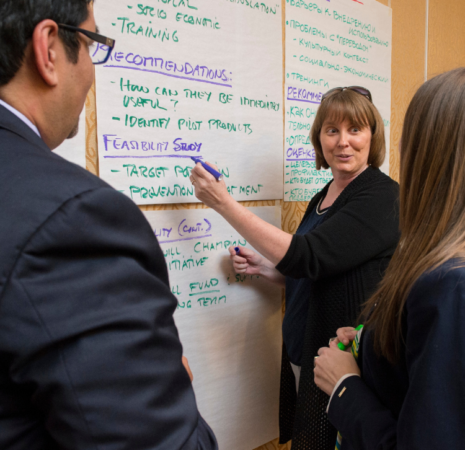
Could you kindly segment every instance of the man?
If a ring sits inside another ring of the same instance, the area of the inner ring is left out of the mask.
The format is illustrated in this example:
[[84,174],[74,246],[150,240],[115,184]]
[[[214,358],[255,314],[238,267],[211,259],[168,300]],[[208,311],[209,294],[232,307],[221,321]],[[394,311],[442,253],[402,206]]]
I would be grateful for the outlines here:
[[93,81],[93,68],[89,48],[92,42],[87,33],[96,31],[90,0],[1,0],[0,5],[0,446],[1,450],[108,449],[148,450],[217,449],[213,433],[198,413],[190,380],[181,360],[182,349],[173,319],[176,302],[170,291],[167,271],[162,252],[150,227],[137,207],[128,199],[89,173],[51,153],[67,136],[73,135],[88,91]]

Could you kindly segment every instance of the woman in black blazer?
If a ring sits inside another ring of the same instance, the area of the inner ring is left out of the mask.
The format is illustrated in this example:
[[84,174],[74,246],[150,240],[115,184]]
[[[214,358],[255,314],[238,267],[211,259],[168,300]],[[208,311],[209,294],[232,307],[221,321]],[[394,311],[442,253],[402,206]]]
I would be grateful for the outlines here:
[[[461,448],[465,439],[465,208],[465,67],[438,76],[427,82],[418,90],[407,110],[401,143],[400,206],[401,240],[378,290],[367,303],[362,316],[365,320],[357,362],[350,352],[341,352],[335,343],[319,350],[319,358],[315,360],[315,382],[323,391],[332,396],[328,409],[329,419],[341,433],[343,450],[408,449],[444,449]],[[356,335],[353,328],[338,329],[338,340],[348,343]]]

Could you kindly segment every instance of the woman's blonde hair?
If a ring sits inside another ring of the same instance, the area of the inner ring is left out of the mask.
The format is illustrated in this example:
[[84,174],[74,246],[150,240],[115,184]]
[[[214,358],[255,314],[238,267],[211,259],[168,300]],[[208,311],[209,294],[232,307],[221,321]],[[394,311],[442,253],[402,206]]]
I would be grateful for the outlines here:
[[310,139],[314,147],[316,156],[316,167],[319,171],[321,168],[328,169],[329,166],[324,157],[320,139],[320,134],[324,123],[327,119],[337,122],[347,120],[353,125],[361,128],[370,127],[372,135],[368,164],[375,168],[379,168],[384,162],[386,150],[385,145],[384,123],[378,110],[366,97],[359,93],[348,89],[341,91],[335,91],[323,100],[317,112],[316,117],[310,132]]
[[402,342],[402,320],[404,307],[409,293],[417,279],[424,273],[434,269],[452,258],[460,258],[457,267],[464,265],[465,247],[465,67],[440,75],[426,82],[416,93],[410,104],[405,117],[401,142],[400,199],[400,219],[401,239],[379,288],[366,304],[362,316],[369,317],[367,324],[374,332],[375,350],[393,363],[399,359]]

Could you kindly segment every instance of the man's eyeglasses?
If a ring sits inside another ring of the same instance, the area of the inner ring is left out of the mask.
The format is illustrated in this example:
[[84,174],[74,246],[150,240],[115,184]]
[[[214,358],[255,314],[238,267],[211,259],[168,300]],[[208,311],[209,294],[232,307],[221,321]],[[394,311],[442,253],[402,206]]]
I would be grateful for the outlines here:
[[345,90],[351,90],[356,92],[364,96],[365,97],[372,103],[372,96],[370,92],[370,91],[363,87],[359,86],[351,86],[347,87],[340,87],[334,88],[325,93],[322,97],[321,102],[330,95],[335,92],[341,92]]
[[58,24],[59,27],[70,31],[79,32],[90,38],[93,42],[89,47],[89,53],[91,57],[93,64],[103,64],[107,62],[115,45],[115,40],[106,37],[90,31],[72,26],[63,24]]

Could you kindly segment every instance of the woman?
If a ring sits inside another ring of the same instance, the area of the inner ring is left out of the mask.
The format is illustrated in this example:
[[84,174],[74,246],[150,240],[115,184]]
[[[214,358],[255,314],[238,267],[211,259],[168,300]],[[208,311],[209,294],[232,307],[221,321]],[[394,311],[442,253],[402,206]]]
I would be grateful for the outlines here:
[[[320,356],[315,362],[315,382],[328,394],[335,392],[329,405],[329,418],[342,434],[342,449],[445,449],[460,448],[465,440],[465,334],[463,328],[465,320],[465,70],[461,68],[438,76],[424,84],[415,95],[406,113],[401,142],[400,209],[401,240],[380,286],[368,302],[361,316],[366,318],[357,364],[351,354],[337,350],[335,344],[319,351]],[[338,339],[346,343],[355,336],[352,328],[338,329]]]
[[297,233],[293,236],[263,221],[234,200],[228,193],[224,182],[219,182],[198,164],[192,171],[191,177],[197,197],[224,217],[260,254],[242,247],[238,256],[230,249],[236,271],[240,273],[258,274],[279,285],[286,286],[286,312],[283,324],[283,337],[284,343],[281,386],[280,413],[280,441],[284,443],[293,438],[293,450],[306,449],[325,450],[334,447],[336,431],[329,423],[324,412],[328,398],[313,383],[313,359],[320,347],[326,344],[337,328],[358,316],[361,304],[371,295],[385,270],[398,242],[398,226],[397,207],[398,185],[378,169],[384,160],[385,152],[384,125],[379,113],[372,103],[369,91],[360,87],[333,89],[324,96],[311,132],[311,137],[315,148],[317,169],[331,167],[334,179],[311,200]]

